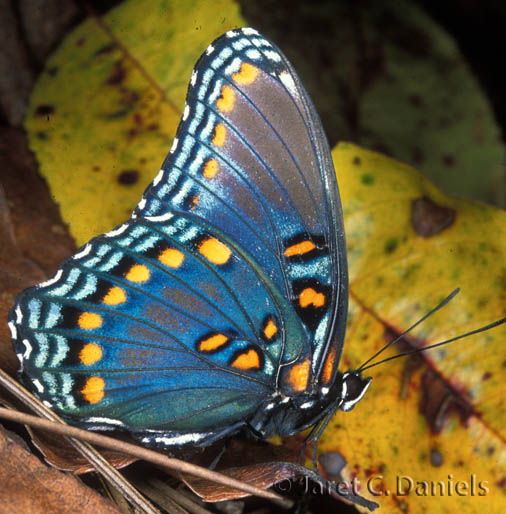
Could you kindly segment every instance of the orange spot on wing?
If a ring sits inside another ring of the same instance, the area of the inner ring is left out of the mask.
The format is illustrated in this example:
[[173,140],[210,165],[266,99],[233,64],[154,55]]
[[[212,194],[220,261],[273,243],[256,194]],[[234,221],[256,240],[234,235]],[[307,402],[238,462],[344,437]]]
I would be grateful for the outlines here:
[[162,251],[158,257],[158,260],[167,267],[176,268],[180,267],[184,259],[184,254],[180,251],[173,248],[169,248]]
[[118,305],[124,303],[126,300],[126,295],[123,289],[119,287],[115,286],[110,288],[108,292],[104,298],[103,298],[102,302],[107,305]]
[[299,303],[302,308],[305,308],[311,305],[315,307],[322,307],[325,303],[325,295],[316,291],[312,288],[306,288],[300,293],[299,298]]
[[240,354],[235,358],[231,364],[231,366],[241,370],[258,369],[260,368],[260,357],[258,353],[255,349],[249,349],[248,351]]
[[79,354],[79,358],[83,365],[89,365],[93,364],[97,362],[102,358],[103,354],[103,350],[98,344],[94,343],[88,343],[84,345]]
[[229,259],[231,255],[231,250],[224,244],[215,238],[210,238],[203,241],[200,245],[198,249],[201,254],[212,263],[219,265],[225,264]]
[[305,390],[307,386],[309,378],[310,368],[310,360],[308,359],[300,363],[293,365],[289,370],[287,376],[287,380],[290,385],[295,392],[300,392]]
[[86,330],[90,330],[98,328],[101,326],[103,321],[102,318],[99,314],[91,312],[83,312],[78,319],[78,324],[81,329]]
[[218,108],[221,112],[229,112],[233,109],[235,102],[235,93],[231,86],[225,85],[221,91],[221,97],[217,100],[216,104]]
[[203,176],[208,179],[212,179],[217,173],[219,169],[219,167],[218,162],[214,159],[209,159],[205,164],[203,170]]
[[225,144],[227,133],[226,127],[225,127],[223,123],[218,123],[215,128],[213,137],[212,142],[215,146],[221,147]]
[[198,347],[199,351],[206,352],[214,351],[218,349],[224,345],[228,342],[229,338],[223,334],[219,334],[212,335],[212,336],[204,340],[200,341]]
[[285,249],[284,256],[289,257],[305,254],[313,250],[315,246],[313,242],[308,240],[309,241],[304,241],[290,246]]
[[278,328],[272,320],[269,320],[264,329],[264,333],[265,337],[269,340],[273,338],[276,334],[278,332]]
[[81,392],[87,402],[91,404],[95,404],[99,402],[103,399],[104,395],[105,381],[100,377],[89,377],[86,381],[85,385]]
[[132,266],[125,276],[126,279],[132,282],[139,283],[146,282],[150,277],[150,270],[144,265],[137,264]]
[[332,377],[333,372],[336,358],[336,352],[334,347],[331,348],[325,360],[322,373],[322,378],[325,385],[329,383]]
[[240,71],[232,75],[233,80],[238,84],[243,86],[252,84],[255,80],[258,74],[258,69],[254,66],[248,63],[242,63],[241,66]]

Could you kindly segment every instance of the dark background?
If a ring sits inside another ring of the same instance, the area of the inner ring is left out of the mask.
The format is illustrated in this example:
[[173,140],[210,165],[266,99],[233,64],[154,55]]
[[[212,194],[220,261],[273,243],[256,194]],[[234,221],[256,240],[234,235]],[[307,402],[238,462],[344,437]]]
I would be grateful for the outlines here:
[[[351,141],[399,158],[419,168],[423,173],[423,155],[397,155],[384,143],[373,145],[364,135],[364,128],[358,114],[359,91],[383,65],[381,52],[360,54],[364,14],[384,3],[390,10],[378,29],[412,54],[413,58],[422,57],[430,52],[430,40],[422,33],[410,30],[409,26],[400,27],[391,8],[395,3],[378,0],[323,0],[311,2],[288,0],[240,0],[239,4],[243,15],[249,23],[278,44],[292,61],[314,101],[322,119],[331,147],[340,140]],[[0,0],[0,41],[2,45],[0,56],[0,126],[21,127],[31,88],[48,55],[71,29],[89,15],[100,15],[119,4],[120,0]],[[506,75],[503,71],[506,52],[506,2],[491,0],[411,0],[420,7],[455,40],[487,97],[504,141],[506,128]],[[338,83],[340,61],[335,51],[336,33],[345,23],[350,31],[350,45],[356,53],[358,84]],[[472,187],[468,190],[454,192],[488,201],[502,207],[506,205],[505,194],[473,194]],[[458,159],[451,155],[447,164],[458,166]],[[506,172],[502,171],[502,188],[506,182]],[[504,170],[504,161],[496,164]],[[344,116],[345,125],[337,119]]]

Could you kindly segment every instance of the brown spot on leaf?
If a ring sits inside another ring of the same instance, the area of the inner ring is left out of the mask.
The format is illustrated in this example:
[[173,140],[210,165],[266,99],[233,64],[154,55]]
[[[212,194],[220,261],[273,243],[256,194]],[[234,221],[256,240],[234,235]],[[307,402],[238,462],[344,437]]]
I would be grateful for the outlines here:
[[395,238],[391,238],[385,242],[385,252],[386,254],[390,254],[394,252],[397,249],[398,245],[398,240]]
[[114,43],[110,43],[108,44],[103,46],[96,50],[93,55],[96,56],[97,56],[110,53],[116,48],[116,44]]
[[358,166],[362,165],[361,164],[361,160],[360,157],[356,156],[353,159],[353,165]]
[[441,432],[449,416],[453,412],[458,414],[462,423],[465,424],[473,412],[471,404],[447,386],[443,379],[434,372],[430,370],[422,376],[422,396],[420,402],[419,409],[422,415],[424,415],[430,428],[433,433],[437,434]]
[[135,184],[138,182],[140,174],[137,170],[124,170],[118,175],[117,180],[119,184],[123,185],[127,185],[127,186]]
[[411,105],[417,108],[419,108],[423,106],[424,104],[423,99],[420,95],[416,94],[415,94],[408,96],[408,100]]
[[122,97],[121,95],[120,103],[125,105],[132,106],[141,99],[138,93],[134,91],[128,90],[124,88],[120,89]]
[[492,377],[492,373],[490,372],[485,372],[482,376],[482,381],[486,381],[487,380],[491,377]]
[[100,171],[101,169],[101,167],[97,165],[94,165],[92,168],[93,171],[96,172]]
[[114,67],[106,82],[109,85],[117,85],[121,84],[124,80],[126,76],[126,71],[121,61],[114,62]]
[[455,164],[455,160],[454,156],[450,155],[446,155],[442,156],[442,161],[445,166],[449,167],[453,167]]
[[412,201],[411,210],[411,221],[414,229],[417,234],[423,237],[431,237],[443,231],[454,223],[456,216],[456,211],[451,208],[442,206],[436,203],[426,195]]
[[342,454],[338,452],[334,451],[323,453],[319,456],[318,461],[326,475],[331,478],[339,476],[342,470],[347,464],[346,460]]
[[79,46],[83,46],[86,41],[86,38],[84,37],[82,37],[78,39],[76,43],[76,46],[81,47]]
[[54,111],[54,106],[46,104],[40,104],[35,110],[34,115],[42,117],[51,115]]
[[440,452],[436,448],[432,448],[430,454],[430,461],[433,467],[440,467],[443,463],[443,458]]

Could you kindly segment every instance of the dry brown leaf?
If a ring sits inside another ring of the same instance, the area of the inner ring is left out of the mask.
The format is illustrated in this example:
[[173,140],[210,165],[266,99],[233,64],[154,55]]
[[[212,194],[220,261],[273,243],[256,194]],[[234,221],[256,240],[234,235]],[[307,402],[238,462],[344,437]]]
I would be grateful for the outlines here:
[[0,427],[0,476],[1,513],[6,514],[13,514],[26,513],[35,514],[60,513],[88,513],[99,514],[106,513],[111,514],[120,512],[107,500],[72,476],[47,467],[35,456],[31,453],[20,437]]

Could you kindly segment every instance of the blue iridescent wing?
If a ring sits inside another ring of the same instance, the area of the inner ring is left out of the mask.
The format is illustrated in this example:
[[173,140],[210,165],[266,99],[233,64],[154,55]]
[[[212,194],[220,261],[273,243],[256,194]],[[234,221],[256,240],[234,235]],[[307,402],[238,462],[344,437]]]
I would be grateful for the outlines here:
[[9,320],[23,381],[46,402],[68,418],[95,426],[124,426],[137,431],[157,430],[178,433],[214,431],[246,421],[268,396],[286,388],[301,392],[314,376],[330,382],[339,358],[346,313],[346,276],[342,219],[330,154],[316,112],[293,69],[279,51],[250,28],[223,35],[208,48],[193,70],[183,117],[167,159],[128,222],[109,233],[92,240],[62,266],[52,279],[20,294]]
[[348,290],[344,231],[338,189],[328,144],[315,108],[292,66],[280,50],[251,29],[229,32],[211,44],[201,58],[192,74],[183,117],[171,150],[158,177],[147,191],[136,214],[155,214],[169,205],[172,210],[201,218],[220,231],[233,237],[271,280],[284,297],[291,302],[304,324],[310,340],[310,355],[313,376],[318,377],[327,363],[327,377],[334,376],[342,347],[346,322]]

